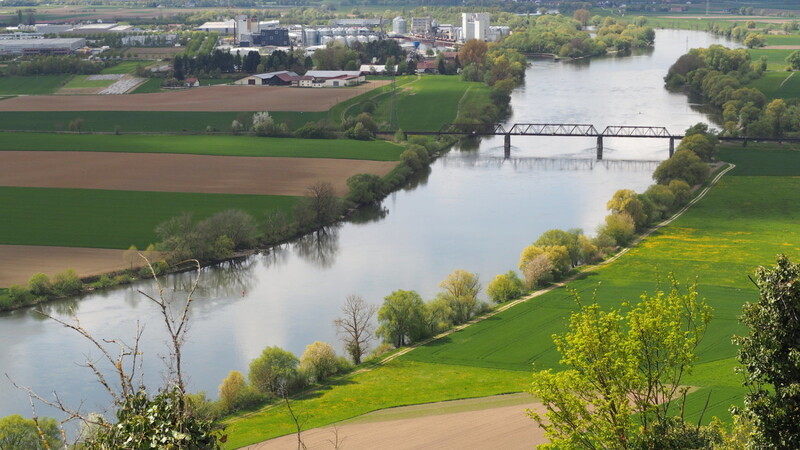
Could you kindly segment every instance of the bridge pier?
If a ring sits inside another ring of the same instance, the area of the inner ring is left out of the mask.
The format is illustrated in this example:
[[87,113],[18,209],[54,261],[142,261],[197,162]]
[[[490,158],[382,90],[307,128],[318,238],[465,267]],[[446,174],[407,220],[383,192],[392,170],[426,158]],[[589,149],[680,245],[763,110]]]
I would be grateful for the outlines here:
[[510,158],[511,142],[511,135],[509,134],[505,134],[504,137],[504,156],[506,159]]
[[675,138],[674,137],[670,137],[669,144],[669,156],[670,158],[673,157],[675,145],[674,147],[675,142]]
[[597,160],[602,160],[603,158],[603,136],[597,136],[597,150],[596,157],[597,155]]

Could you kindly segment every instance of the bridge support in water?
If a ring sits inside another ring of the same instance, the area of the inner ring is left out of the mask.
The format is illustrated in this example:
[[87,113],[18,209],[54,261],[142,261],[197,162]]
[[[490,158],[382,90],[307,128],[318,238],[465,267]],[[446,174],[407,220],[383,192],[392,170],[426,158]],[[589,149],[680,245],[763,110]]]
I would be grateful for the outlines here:
[[505,134],[504,137],[504,157],[506,158],[510,158],[511,140],[511,135],[509,134]]
[[603,159],[603,136],[597,136],[597,151],[596,155],[598,161]]
[[675,139],[674,137],[670,137],[669,142],[669,156],[670,158],[673,156],[674,152],[674,147]]

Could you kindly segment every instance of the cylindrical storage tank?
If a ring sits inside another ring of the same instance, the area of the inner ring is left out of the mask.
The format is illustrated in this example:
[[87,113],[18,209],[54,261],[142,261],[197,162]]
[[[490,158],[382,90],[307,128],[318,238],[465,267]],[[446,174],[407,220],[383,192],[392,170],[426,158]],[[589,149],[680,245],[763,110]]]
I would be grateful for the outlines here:
[[369,41],[368,37],[363,35],[359,35],[357,38],[358,41],[365,44],[366,43],[370,42]]
[[311,29],[306,31],[305,29],[303,39],[304,45],[308,46],[317,45],[319,44],[320,33],[317,30]]
[[358,42],[358,40],[356,36],[346,36],[346,42],[348,46],[352,46],[355,42]]
[[346,29],[346,35],[350,36],[351,35],[356,35],[358,32],[357,28],[351,27]]
[[335,38],[325,35],[327,36],[322,36],[321,40],[321,44],[323,45],[327,45],[335,40],[333,39]]
[[339,42],[346,45],[347,43],[346,39],[344,36],[340,35],[336,35],[333,37],[334,41]]
[[321,36],[331,36],[333,35],[331,29],[326,27],[325,27],[318,29],[318,33],[319,32]]
[[373,42],[378,40],[378,36],[373,34],[367,36],[367,38],[369,42]]

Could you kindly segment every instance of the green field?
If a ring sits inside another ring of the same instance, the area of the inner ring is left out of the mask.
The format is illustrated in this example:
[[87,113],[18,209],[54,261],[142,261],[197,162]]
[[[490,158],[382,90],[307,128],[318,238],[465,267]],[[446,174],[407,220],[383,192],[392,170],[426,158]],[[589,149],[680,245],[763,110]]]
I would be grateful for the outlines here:
[[800,35],[795,34],[791,35],[766,35],[766,39],[767,45],[800,45]]
[[40,75],[38,76],[0,76],[0,95],[42,95],[51,94],[62,87],[73,75]]
[[767,72],[760,78],[753,81],[746,86],[748,87],[758,89],[765,95],[768,100],[779,98],[788,99],[800,97],[800,74],[793,72]]
[[785,60],[786,57],[791,54],[795,50],[773,49],[749,49],[748,51],[751,56],[751,60],[755,62],[759,61],[761,56],[767,56],[767,70],[772,71],[783,71],[788,65]]
[[483,90],[488,93],[489,88],[481,83],[461,81],[460,76],[430,75],[422,78],[399,94],[396,100],[396,107],[399,118],[399,126],[404,130],[438,130],[445,124],[454,122],[459,110],[458,105],[468,88],[477,92]]
[[0,150],[41,151],[89,151],[143,153],[162,153],[230,156],[289,157],[350,159],[384,161],[398,161],[404,147],[387,141],[324,140],[221,135],[153,135],[73,134],[17,133],[0,133]]
[[92,75],[76,75],[68,82],[62,88],[69,89],[101,88],[109,86],[117,80],[91,80],[87,79]]
[[[736,349],[730,339],[733,334],[747,332],[737,321],[743,302],[756,300],[757,293],[748,278],[756,266],[774,264],[776,254],[784,253],[794,260],[800,260],[800,205],[795,201],[800,185],[800,150],[755,144],[747,149],[726,145],[720,157],[737,165],[709,194],[669,226],[660,230],[609,266],[587,273],[569,285],[587,300],[599,284],[598,301],[604,306],[619,306],[623,300],[636,301],[643,292],[654,292],[659,276],[663,281],[671,271],[680,281],[697,280],[699,292],[714,309],[714,317],[698,350],[699,359],[692,374],[682,381],[700,388],[686,400],[687,420],[697,421],[710,392],[708,409],[702,419],[707,423],[714,415],[727,420],[729,406],[740,404],[744,392],[740,375],[734,373]],[[313,398],[296,401],[297,407],[314,413],[314,425],[334,422],[357,411],[321,413],[341,403],[350,408],[354,402],[363,411],[418,402],[438,401],[444,391],[461,386],[460,398],[468,398],[486,394],[462,375],[480,369],[503,376],[504,380],[495,387],[499,391],[522,391],[533,369],[559,368],[559,356],[553,348],[551,334],[564,332],[568,314],[577,306],[566,289],[557,289],[404,355],[390,365],[371,372],[351,377]],[[235,421],[226,429],[236,446],[292,431],[283,410],[278,408],[274,413],[264,412]],[[403,389],[409,385],[420,392],[412,397],[386,398],[386,387],[362,388],[359,397],[351,399],[351,385],[360,386],[371,378],[388,379],[401,376]],[[443,366],[452,368],[450,373],[438,373],[435,381],[423,377]],[[515,372],[521,375],[519,379],[508,375]]]
[[132,244],[142,249],[158,240],[154,232],[156,225],[185,211],[193,213],[197,220],[227,209],[241,209],[260,219],[268,209],[280,209],[290,214],[297,198],[286,196],[239,195],[98,190],[82,189],[59,189],[0,187],[0,202],[4,210],[0,218],[0,243],[5,244],[108,248],[127,248]]
[[103,74],[133,74],[138,66],[146,66],[154,62],[150,60],[138,60],[136,61],[125,61],[109,67],[104,68],[100,73]]
[[[481,368],[411,362],[398,363],[394,362],[371,371],[339,379],[319,390],[303,396],[292,405],[304,420],[303,428],[307,429],[351,418],[381,408],[500,394],[523,390],[530,380],[530,374],[524,372],[500,370],[489,370]],[[235,421],[226,427],[225,433],[229,436],[225,448],[237,448],[270,438],[288,434],[295,431],[284,406],[274,410],[260,411],[251,415],[245,420]]]
[[[216,130],[226,132],[230,130],[232,121],[238,117],[240,113],[230,112],[212,112],[116,111],[61,111],[57,112],[25,111],[14,112],[0,111],[0,130],[57,131],[67,130],[68,123],[78,117],[84,119],[83,130],[89,132],[95,131],[102,132],[111,132],[118,128],[122,132],[135,132],[139,131],[154,132],[201,132],[210,127]],[[250,118],[253,113],[245,113],[244,117]]]
[[164,80],[160,78],[150,78],[145,82],[138,86],[131,94],[152,93],[156,93],[161,92],[161,85]]

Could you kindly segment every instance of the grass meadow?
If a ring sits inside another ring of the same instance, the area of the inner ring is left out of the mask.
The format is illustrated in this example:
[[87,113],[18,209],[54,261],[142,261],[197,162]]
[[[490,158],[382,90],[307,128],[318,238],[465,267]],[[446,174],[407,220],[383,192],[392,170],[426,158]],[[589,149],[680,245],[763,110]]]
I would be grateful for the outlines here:
[[766,72],[762,77],[749,83],[747,87],[758,89],[766,96],[767,100],[772,100],[778,98],[782,98],[787,99],[800,97],[800,75],[795,72]]
[[91,134],[0,133],[0,150],[37,151],[87,151],[110,152],[187,154],[229,156],[288,157],[348,159],[383,161],[398,161],[403,150],[402,146],[386,141],[323,140],[222,135],[133,135]]
[[788,65],[784,59],[791,54],[795,50],[779,49],[748,49],[752,61],[757,62],[760,60],[761,56],[767,56],[767,70],[772,71],[784,71]]
[[73,75],[39,75],[37,76],[4,76],[0,77],[0,95],[42,95],[51,94],[62,87]]
[[196,219],[202,219],[222,210],[233,209],[244,210],[260,221],[267,210],[280,209],[290,215],[297,198],[286,196],[211,194],[69,189],[0,187],[0,202],[3,206],[3,213],[0,217],[0,244],[61,246],[127,249],[131,245],[143,248],[158,241],[154,229],[160,223],[183,212],[191,212]]
[[766,41],[767,45],[800,45],[800,35],[796,34],[792,34],[790,35],[766,35]]
[[118,80],[93,80],[87,79],[92,75],[76,75],[62,87],[66,89],[87,88],[102,88],[107,87],[116,82]]
[[209,128],[225,132],[229,131],[233,120],[241,115],[250,119],[253,113],[217,112],[111,111],[55,111],[51,112],[33,111],[0,111],[0,130],[49,131],[65,131],[69,122],[76,118],[84,118],[83,131],[111,132],[118,129],[122,132],[202,132]]
[[100,73],[103,74],[134,74],[138,66],[146,66],[151,64],[155,61],[149,60],[138,60],[136,61],[125,61],[109,67],[104,68]]
[[[668,274],[673,273],[680,282],[697,281],[699,294],[714,308],[714,317],[698,350],[698,359],[693,372],[682,381],[699,389],[687,397],[686,418],[697,422],[708,398],[708,408],[702,418],[706,423],[714,416],[729,420],[728,407],[741,403],[743,392],[741,376],[734,373],[736,348],[731,342],[731,336],[748,332],[738,321],[742,303],[757,300],[757,292],[748,278],[757,266],[773,264],[778,253],[784,253],[794,260],[800,260],[800,206],[795,199],[800,186],[800,152],[782,146],[752,145],[747,148],[725,146],[720,157],[737,165],[699,202],[673,223],[655,233],[618,260],[598,270],[587,272],[568,286],[587,302],[597,291],[597,302],[606,307],[620,307],[623,301],[636,302],[643,292],[655,292],[659,278],[666,289]],[[346,378],[318,393],[297,400],[294,407],[314,415],[305,428],[336,422],[351,415],[391,406],[437,401],[454,394],[461,398],[483,396],[489,391],[509,392],[526,390],[532,369],[559,368],[559,356],[552,344],[551,334],[565,332],[568,315],[577,308],[573,295],[563,288],[533,299],[451,335],[414,350],[383,367]],[[290,421],[281,407],[231,419],[228,431],[232,447],[292,432]],[[492,390],[474,379],[473,372],[494,381]],[[399,377],[403,382],[381,385],[382,381]],[[394,390],[412,388],[410,393],[395,396]],[[481,274],[485,280],[495,274]]]

